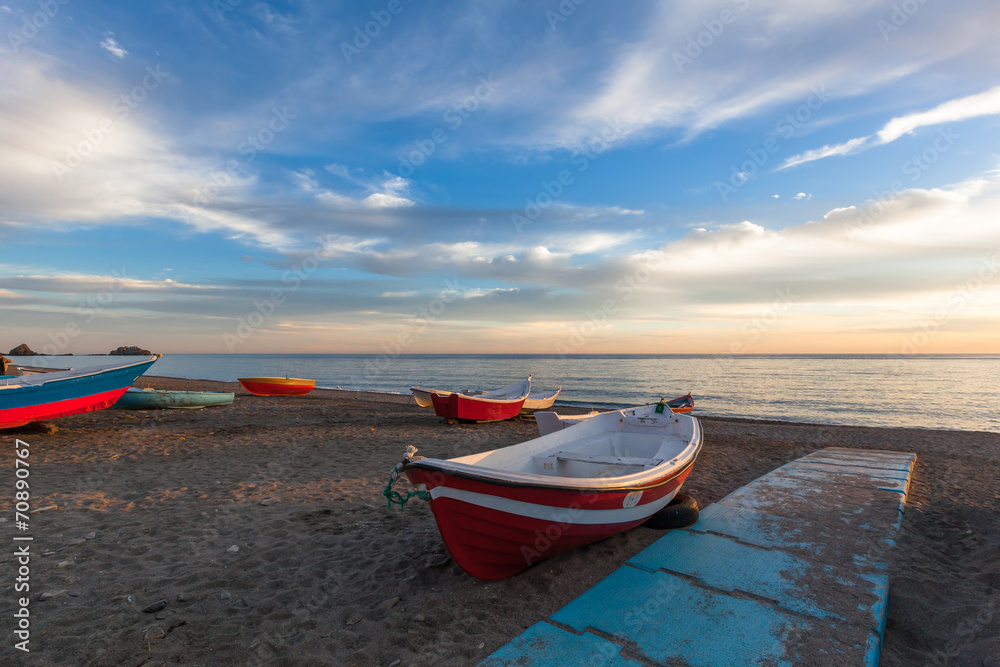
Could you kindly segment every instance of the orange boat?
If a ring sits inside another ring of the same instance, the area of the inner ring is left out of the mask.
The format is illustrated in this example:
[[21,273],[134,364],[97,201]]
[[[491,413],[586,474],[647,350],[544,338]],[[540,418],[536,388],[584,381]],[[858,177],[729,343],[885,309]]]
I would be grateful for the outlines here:
[[294,395],[302,395],[311,392],[315,387],[315,380],[283,377],[249,377],[247,378],[238,378],[239,383],[250,393],[261,396]]

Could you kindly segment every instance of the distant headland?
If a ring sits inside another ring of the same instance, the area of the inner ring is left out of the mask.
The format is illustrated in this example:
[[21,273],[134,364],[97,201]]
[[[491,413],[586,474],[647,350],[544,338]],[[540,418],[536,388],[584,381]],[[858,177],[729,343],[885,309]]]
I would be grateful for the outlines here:
[[[153,353],[146,349],[135,346],[121,346],[107,353],[107,355],[133,356],[149,356]],[[35,352],[26,344],[23,343],[10,350],[7,354],[11,356],[75,356],[71,353],[56,355],[45,355]],[[79,356],[107,356],[99,353],[98,354],[78,355]]]

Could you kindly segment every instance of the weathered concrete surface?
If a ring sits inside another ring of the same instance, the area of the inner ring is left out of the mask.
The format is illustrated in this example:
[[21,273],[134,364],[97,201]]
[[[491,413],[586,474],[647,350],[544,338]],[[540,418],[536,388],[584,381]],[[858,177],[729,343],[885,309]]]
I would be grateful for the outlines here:
[[884,451],[829,448],[791,462],[750,483],[702,511],[699,523],[687,530],[672,531],[544,622],[538,623],[482,663],[493,667],[512,665],[745,665],[876,665],[878,660],[888,595],[885,556],[899,527],[915,455]]

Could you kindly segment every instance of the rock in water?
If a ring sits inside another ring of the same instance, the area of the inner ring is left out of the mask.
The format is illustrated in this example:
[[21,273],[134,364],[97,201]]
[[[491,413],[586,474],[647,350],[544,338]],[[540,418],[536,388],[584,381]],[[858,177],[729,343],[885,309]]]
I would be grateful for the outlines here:
[[37,356],[38,353],[31,350],[26,344],[23,343],[18,346],[12,349],[7,353],[12,356]]
[[153,355],[151,351],[135,346],[121,346],[108,353],[110,355],[135,356],[148,356]]

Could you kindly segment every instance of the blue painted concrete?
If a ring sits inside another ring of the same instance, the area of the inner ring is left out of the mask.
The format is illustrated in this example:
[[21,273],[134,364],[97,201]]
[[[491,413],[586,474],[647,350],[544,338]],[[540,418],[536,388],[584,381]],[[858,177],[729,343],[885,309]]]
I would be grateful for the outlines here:
[[481,663],[484,667],[497,667],[507,665],[515,665],[526,667],[539,667],[555,665],[564,665],[596,667],[641,667],[642,663],[620,655],[622,646],[587,632],[577,635],[545,622],[534,625]]
[[708,666],[816,664],[821,665],[877,665],[885,624],[888,589],[886,557],[899,528],[915,456],[905,453],[827,448],[774,470],[702,510],[699,522],[687,530],[671,531],[546,621],[535,625],[482,663],[491,667],[522,665],[634,665],[633,655],[648,664]]

